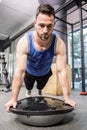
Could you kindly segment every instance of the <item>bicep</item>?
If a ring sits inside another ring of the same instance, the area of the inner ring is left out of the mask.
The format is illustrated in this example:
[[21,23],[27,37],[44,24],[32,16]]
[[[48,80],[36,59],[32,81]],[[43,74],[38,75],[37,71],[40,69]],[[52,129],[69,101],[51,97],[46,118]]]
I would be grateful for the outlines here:
[[27,55],[19,52],[17,52],[16,57],[16,71],[20,71],[21,73],[25,71],[26,67],[27,57]]
[[56,48],[56,60],[57,70],[60,71],[64,69],[65,69],[66,65],[66,48],[64,43],[60,38]]
[[57,55],[56,65],[57,67],[58,76],[60,80],[61,83],[65,83],[66,81],[67,74],[66,67],[66,55]]
[[60,38],[58,46],[59,45],[58,47],[57,45],[57,53],[56,62],[58,75],[62,88],[66,88],[63,86],[67,86],[68,80],[67,81],[67,76],[66,63],[66,49],[65,44]]
[[57,55],[56,59],[56,63],[57,69],[58,71],[62,71],[66,66],[66,55],[60,56],[62,55]]
[[26,68],[27,56],[27,45],[25,41],[24,40],[24,39],[20,41],[19,42],[16,49],[16,70],[15,71],[22,73],[24,72]]

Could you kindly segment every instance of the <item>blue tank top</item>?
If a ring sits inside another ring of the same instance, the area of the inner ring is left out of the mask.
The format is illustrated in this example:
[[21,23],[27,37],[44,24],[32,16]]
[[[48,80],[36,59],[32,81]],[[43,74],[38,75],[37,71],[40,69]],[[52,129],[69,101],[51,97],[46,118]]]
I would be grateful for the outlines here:
[[42,51],[39,51],[35,49],[32,36],[33,34],[33,32],[28,32],[27,39],[28,37],[28,49],[27,62],[26,71],[30,74],[36,76],[43,76],[49,73],[53,59],[55,51],[55,49],[56,41],[57,37],[55,33],[53,33],[53,38],[51,43],[49,47],[46,49]]

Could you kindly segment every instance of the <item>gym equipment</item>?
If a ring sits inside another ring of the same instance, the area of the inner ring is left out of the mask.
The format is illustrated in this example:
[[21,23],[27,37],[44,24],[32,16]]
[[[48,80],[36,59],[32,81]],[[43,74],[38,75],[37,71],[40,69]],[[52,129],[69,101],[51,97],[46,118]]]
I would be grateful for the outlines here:
[[23,123],[28,124],[26,125],[41,126],[48,126],[56,124],[63,120],[66,114],[71,112],[75,109],[69,105],[64,103],[65,102],[61,100],[50,96],[43,96],[39,95],[37,96],[31,96],[20,100],[19,99],[17,103],[17,107],[15,110],[12,106],[10,109],[11,112],[15,114],[17,114],[17,118]]
[[[10,89],[10,85],[11,85],[8,79],[8,72],[6,68],[5,54],[4,53],[0,53],[0,85],[3,85],[7,88],[1,90],[4,91],[4,90],[7,91]],[[5,90],[6,89],[8,90]]]
[[87,92],[80,92],[80,95],[87,95]]

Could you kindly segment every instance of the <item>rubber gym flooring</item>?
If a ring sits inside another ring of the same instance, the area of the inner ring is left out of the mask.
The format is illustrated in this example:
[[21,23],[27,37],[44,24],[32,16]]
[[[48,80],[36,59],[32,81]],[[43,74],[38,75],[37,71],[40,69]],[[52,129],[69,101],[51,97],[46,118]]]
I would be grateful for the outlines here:
[[[9,92],[0,91],[0,130],[87,130],[87,96],[82,96],[80,95],[80,91],[74,91],[76,90],[72,91],[71,92],[70,97],[74,100],[76,101],[77,105],[77,106],[74,111],[69,114],[67,114],[62,122],[53,126],[42,127],[38,127],[26,125],[17,120],[17,116],[15,114],[11,113],[7,113],[4,108],[4,104],[9,100],[11,93],[11,91]],[[22,88],[19,95],[19,99],[23,98],[24,96],[25,98],[25,94],[26,92],[25,87],[22,87]],[[63,97],[61,96],[59,96],[59,99],[63,99]]]

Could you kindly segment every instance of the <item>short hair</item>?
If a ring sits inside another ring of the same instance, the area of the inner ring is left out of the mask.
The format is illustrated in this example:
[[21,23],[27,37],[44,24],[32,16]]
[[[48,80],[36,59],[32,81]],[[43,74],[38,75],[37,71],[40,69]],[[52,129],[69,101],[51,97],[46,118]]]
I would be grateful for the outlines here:
[[40,12],[41,13],[46,14],[50,16],[53,15],[55,19],[55,10],[54,9],[51,5],[47,4],[40,4],[38,8],[37,7],[36,15],[36,19]]

